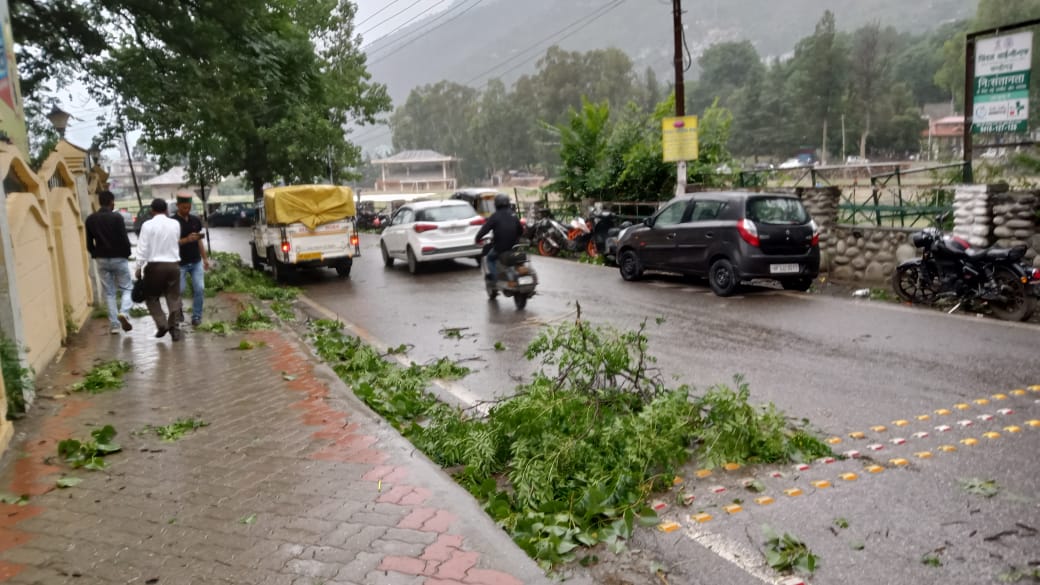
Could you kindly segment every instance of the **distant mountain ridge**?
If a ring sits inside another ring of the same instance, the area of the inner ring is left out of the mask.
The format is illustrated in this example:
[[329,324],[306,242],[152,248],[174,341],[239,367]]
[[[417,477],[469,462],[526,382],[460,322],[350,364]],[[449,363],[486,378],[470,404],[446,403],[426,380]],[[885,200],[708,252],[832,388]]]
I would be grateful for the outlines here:
[[[521,75],[532,72],[547,47],[556,43],[565,49],[582,51],[618,46],[634,60],[639,73],[648,66],[669,79],[672,60],[672,8],[669,0],[573,0],[457,0],[435,21],[436,15],[366,46],[370,70],[376,82],[386,83],[396,106],[403,102],[413,88],[447,79],[480,88],[488,79],[500,76],[508,85]],[[694,61],[703,49],[717,42],[750,40],[762,56],[781,56],[792,51],[799,39],[809,35],[826,9],[834,11],[839,29],[849,31],[875,20],[907,32],[924,32],[945,22],[973,17],[978,0],[688,0],[684,3],[687,44]],[[531,46],[573,23],[575,26],[535,47]],[[599,15],[580,31],[577,26],[588,21],[594,15]]]

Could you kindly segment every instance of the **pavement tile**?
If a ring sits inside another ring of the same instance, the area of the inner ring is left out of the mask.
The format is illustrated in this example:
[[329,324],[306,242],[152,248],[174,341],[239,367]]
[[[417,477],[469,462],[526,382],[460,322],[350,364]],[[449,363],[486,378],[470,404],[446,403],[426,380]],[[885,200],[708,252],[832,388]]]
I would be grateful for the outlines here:
[[[128,335],[108,336],[105,321],[89,321],[58,360],[37,377],[39,400],[27,417],[16,422],[16,440],[0,462],[0,491],[32,496],[28,506],[0,505],[0,582],[16,584],[112,584],[158,579],[159,585],[227,582],[260,585],[471,583],[548,583],[541,571],[480,510],[477,503],[348,392],[327,367],[317,364],[292,331],[268,331],[222,337],[195,331],[178,344],[152,338],[154,327],[142,317]],[[69,437],[86,438],[94,427],[111,423],[124,450],[108,457],[105,471],[72,470],[56,461],[57,442]],[[123,359],[134,363],[121,390],[97,395],[70,395],[67,389],[100,360]],[[175,442],[165,442],[143,429],[193,415],[210,423]],[[234,299],[225,295],[207,300],[208,318],[234,320]],[[58,491],[54,481],[65,474],[83,479],[81,485]],[[232,351],[244,337],[267,343],[251,351]],[[286,381],[283,371],[297,377]]]

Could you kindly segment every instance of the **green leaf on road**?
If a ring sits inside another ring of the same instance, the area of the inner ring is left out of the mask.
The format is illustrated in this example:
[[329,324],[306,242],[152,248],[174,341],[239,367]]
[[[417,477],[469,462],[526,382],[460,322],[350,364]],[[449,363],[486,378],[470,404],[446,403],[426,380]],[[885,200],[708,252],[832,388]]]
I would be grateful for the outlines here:
[[248,516],[244,517],[239,520],[239,522],[246,525],[250,525],[255,524],[257,518],[255,513]]
[[64,477],[56,480],[56,486],[59,488],[68,488],[73,487],[79,484],[83,481],[81,478],[73,477]]
[[994,496],[999,492],[1000,488],[994,480],[983,480],[978,478],[960,479],[961,486],[964,492],[989,498]]

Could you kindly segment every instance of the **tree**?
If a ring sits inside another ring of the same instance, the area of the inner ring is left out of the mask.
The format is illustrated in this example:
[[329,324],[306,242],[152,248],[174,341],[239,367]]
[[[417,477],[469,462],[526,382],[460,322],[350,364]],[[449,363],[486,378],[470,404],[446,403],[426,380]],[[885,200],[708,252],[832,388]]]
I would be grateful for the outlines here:
[[461,170],[465,178],[482,178],[488,166],[485,156],[474,141],[470,127],[479,110],[479,91],[454,82],[443,81],[436,84],[420,87],[411,92],[405,104],[398,108],[392,117],[393,141],[395,149],[431,149],[446,154],[463,158]]
[[21,92],[27,102],[35,101],[45,81],[61,83],[70,80],[76,72],[82,70],[83,63],[98,57],[106,47],[106,37],[102,24],[103,20],[98,3],[86,3],[73,0],[8,0]]
[[165,162],[190,155],[225,174],[244,173],[257,199],[261,196],[264,185],[275,181],[312,182],[358,164],[361,151],[347,141],[342,127],[350,121],[369,124],[390,105],[384,86],[370,83],[359,41],[353,33],[354,5],[347,0],[228,0],[218,3],[184,1],[153,3],[128,2],[113,9],[110,25],[116,32],[109,55],[90,68],[103,104],[119,103],[128,121],[143,129],[142,141]]
[[534,126],[528,114],[520,107],[501,81],[496,79],[488,83],[479,105],[479,111],[474,120],[471,128],[473,141],[479,157],[482,153],[487,175],[492,175],[499,171],[525,167],[535,162],[535,155],[532,133]]
[[891,72],[896,33],[892,28],[882,29],[878,21],[856,30],[852,37],[848,76],[849,83],[847,103],[859,128],[859,156],[865,158],[867,154],[867,142],[872,132],[874,123],[882,108],[892,84]]
[[844,76],[846,69],[846,51],[836,31],[834,15],[828,10],[817,24],[813,35],[800,41],[796,47],[790,80],[790,95],[798,105],[799,115],[803,127],[802,140],[809,143],[813,134],[821,137],[820,146],[823,156],[827,157],[829,132],[833,131],[832,121],[839,109],[844,90]]
[[561,165],[559,177],[548,189],[560,192],[567,201],[579,201],[584,199],[601,200],[606,198],[607,189],[610,184],[608,168],[605,157],[610,133],[610,108],[607,102],[593,103],[583,98],[581,110],[577,111],[572,109],[569,113],[569,122],[552,127],[559,137]]
[[[688,173],[693,182],[704,185],[716,187],[721,186],[728,182],[728,177],[720,176],[719,168],[732,167],[733,160],[728,148],[733,117],[732,113],[727,109],[719,106],[717,98],[714,103],[705,110],[699,121],[698,128],[698,138],[699,142],[698,159],[688,167]],[[727,175],[730,173],[721,173],[721,175]]]
[[735,92],[750,85],[753,80],[759,79],[765,74],[765,68],[757,51],[750,41],[716,43],[705,50],[698,59],[701,74],[691,93],[689,103],[691,111],[701,111],[710,106],[718,99],[720,103],[728,105],[732,103],[732,97]]

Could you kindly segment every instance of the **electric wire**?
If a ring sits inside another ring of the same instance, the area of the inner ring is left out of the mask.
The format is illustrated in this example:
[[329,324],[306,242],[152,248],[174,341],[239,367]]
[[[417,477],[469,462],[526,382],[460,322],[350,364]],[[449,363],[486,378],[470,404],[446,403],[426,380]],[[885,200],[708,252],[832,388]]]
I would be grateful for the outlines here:
[[354,25],[356,29],[372,19],[402,0],[392,0],[374,13],[363,19],[359,22]]
[[[483,2],[483,0],[476,0],[473,4],[458,12],[452,17],[437,25],[424,30],[406,42],[395,47],[382,55],[378,55],[371,61],[367,64],[373,65],[385,60],[404,49],[406,47],[423,38],[435,30],[444,26],[459,18]],[[448,15],[452,10],[449,8],[431,19],[430,25],[435,21]],[[384,49],[384,48],[374,49],[373,53],[377,54]],[[392,45],[392,43],[385,48],[388,50]]]
[[[419,4],[425,0],[416,0],[401,10],[372,26],[365,31],[357,33],[362,37],[378,28],[380,26],[393,19]],[[423,11],[423,13],[427,12],[428,11]]]

